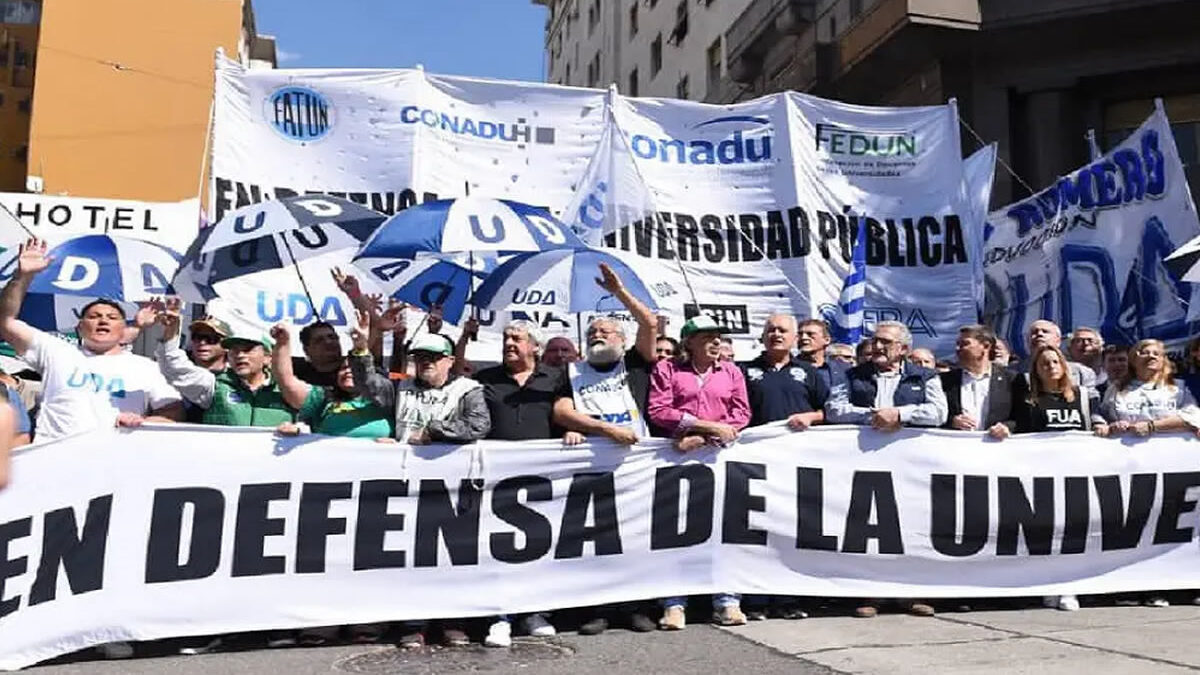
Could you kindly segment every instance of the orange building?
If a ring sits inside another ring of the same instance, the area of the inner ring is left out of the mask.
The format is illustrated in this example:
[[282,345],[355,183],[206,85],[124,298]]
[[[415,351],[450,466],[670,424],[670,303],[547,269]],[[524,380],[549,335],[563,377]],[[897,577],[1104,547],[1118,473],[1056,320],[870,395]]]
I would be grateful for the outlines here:
[[256,35],[251,0],[0,0],[4,21],[0,26],[7,50],[7,65],[0,54],[0,71],[4,77],[0,92],[0,190],[154,201],[173,201],[198,196],[213,92],[213,56],[218,47],[250,67],[275,67],[274,38]]

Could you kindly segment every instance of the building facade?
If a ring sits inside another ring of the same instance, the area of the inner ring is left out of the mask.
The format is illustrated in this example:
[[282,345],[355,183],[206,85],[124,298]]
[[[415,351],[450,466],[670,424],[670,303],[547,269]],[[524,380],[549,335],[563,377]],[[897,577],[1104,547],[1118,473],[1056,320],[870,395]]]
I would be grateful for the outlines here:
[[251,0],[13,0],[0,0],[4,21],[0,27],[9,51],[0,97],[0,191],[28,191],[91,197],[173,201],[198,196],[214,85],[214,53],[219,48],[250,67],[274,67],[274,39],[256,34]]
[[622,94],[634,96],[670,97],[705,101],[724,76],[725,33],[731,23],[751,4],[751,0],[532,0],[549,8],[545,34],[546,64],[546,81],[565,85],[605,88],[614,83]]

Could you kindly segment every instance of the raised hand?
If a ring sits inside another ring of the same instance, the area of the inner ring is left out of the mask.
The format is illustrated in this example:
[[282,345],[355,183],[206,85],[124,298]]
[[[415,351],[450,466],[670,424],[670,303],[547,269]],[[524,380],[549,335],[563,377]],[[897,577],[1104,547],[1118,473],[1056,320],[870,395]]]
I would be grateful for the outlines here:
[[339,289],[344,293],[352,300],[357,299],[361,294],[361,289],[357,279],[352,275],[347,274],[341,271],[339,267],[334,267],[331,271],[332,276]]
[[18,273],[24,275],[35,275],[46,269],[53,260],[47,255],[48,247],[47,243],[44,239],[30,238],[20,246],[18,260]]
[[276,348],[287,348],[290,344],[290,331],[286,325],[282,323],[277,323],[270,329],[269,334],[273,341],[275,342]]
[[394,299],[390,299],[386,310],[377,318],[377,326],[380,331],[402,333],[406,332],[406,319],[405,312],[407,308],[407,304]]
[[383,295],[378,293],[372,294],[363,294],[360,307],[359,308],[369,312],[374,316],[378,317],[382,313],[383,307]]
[[357,310],[356,313],[357,324],[351,328],[351,336],[354,350],[362,352],[368,351],[369,345],[371,317],[369,313],[361,310]]
[[163,342],[168,342],[177,338],[180,332],[181,320],[182,301],[178,298],[167,298],[166,302],[162,305],[162,310],[157,313],[156,318],[157,322],[161,324],[164,330],[162,338]]
[[137,303],[139,308],[135,314],[134,319],[134,324],[139,330],[143,330],[156,322],[158,315],[166,308],[161,298],[157,297],[153,297],[148,301]]
[[623,283],[610,266],[604,263],[600,263],[598,267],[601,273],[601,277],[595,280],[597,284],[610,293],[616,295],[623,287]]
[[462,331],[463,335],[475,340],[478,336],[480,325],[476,317],[472,316],[467,319],[464,323]]
[[441,304],[434,304],[430,306],[426,323],[427,329],[429,333],[440,333],[444,324],[443,309]]

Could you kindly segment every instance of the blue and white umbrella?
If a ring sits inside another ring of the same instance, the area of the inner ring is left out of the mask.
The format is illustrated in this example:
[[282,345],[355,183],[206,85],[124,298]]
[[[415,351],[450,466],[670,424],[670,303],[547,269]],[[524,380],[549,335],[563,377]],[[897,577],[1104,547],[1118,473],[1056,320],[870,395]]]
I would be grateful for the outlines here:
[[564,249],[541,252],[517,254],[496,268],[476,291],[473,302],[476,306],[496,311],[505,310],[555,310],[574,313],[624,310],[623,305],[596,282],[601,276],[599,265],[605,263],[619,276],[628,290],[653,310],[659,307],[650,291],[631,268],[614,255],[595,249]]
[[462,252],[526,252],[585,246],[570,229],[544,209],[513,201],[476,197],[466,197],[460,199],[432,201],[406,209],[388,219],[364,245],[355,258],[381,259],[410,258],[421,252],[451,253]]
[[170,280],[179,266],[180,256],[169,248],[147,241],[98,234],[71,238],[50,249],[51,265],[34,278],[29,288],[29,293],[78,296],[135,302],[174,293]]
[[[419,256],[414,259],[356,259],[353,264],[365,272],[366,280],[388,296],[428,311],[435,305],[441,305],[444,319],[454,324],[459,323],[475,287],[486,277],[486,261],[480,258],[470,261],[445,260],[429,256]],[[471,267],[472,262],[476,263],[474,272]]]
[[224,281],[272,269],[280,269],[304,260],[339,250],[357,250],[388,216],[348,200],[324,195],[303,195],[268,201],[240,208],[227,214],[215,224],[201,230],[185,254],[176,283],[183,297],[195,301],[209,300],[216,296],[213,286]]

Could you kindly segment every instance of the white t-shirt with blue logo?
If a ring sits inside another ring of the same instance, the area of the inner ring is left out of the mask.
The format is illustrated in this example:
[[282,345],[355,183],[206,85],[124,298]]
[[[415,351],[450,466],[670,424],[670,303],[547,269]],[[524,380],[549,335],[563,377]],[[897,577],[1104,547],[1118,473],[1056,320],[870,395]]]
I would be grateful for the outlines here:
[[34,339],[23,358],[42,375],[43,385],[42,401],[36,425],[36,440],[51,440],[99,428],[112,428],[120,411],[143,415],[181,400],[178,392],[167,383],[153,360],[126,352],[103,356],[91,355],[78,347],[42,331],[35,331]]

